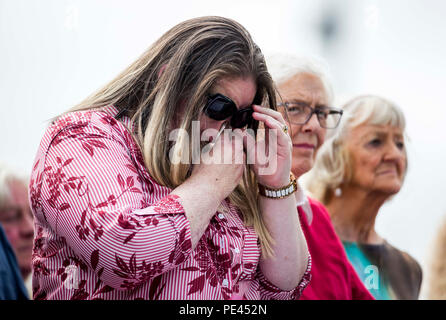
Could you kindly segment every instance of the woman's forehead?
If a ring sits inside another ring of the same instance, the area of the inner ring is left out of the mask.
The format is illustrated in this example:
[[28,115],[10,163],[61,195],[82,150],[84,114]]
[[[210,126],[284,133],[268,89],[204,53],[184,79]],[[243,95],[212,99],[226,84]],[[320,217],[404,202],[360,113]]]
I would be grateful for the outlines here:
[[313,101],[319,104],[327,104],[327,95],[323,83],[319,77],[315,75],[308,73],[300,73],[295,75],[287,80],[279,84],[278,88],[280,96],[285,100],[298,100],[311,102]]
[[228,97],[235,102],[238,108],[242,108],[250,106],[252,104],[257,91],[257,87],[255,82],[252,77],[226,77],[218,80],[216,84],[212,89],[212,93],[220,93]]
[[399,136],[403,137],[403,132],[402,128],[390,124],[386,124],[382,125],[382,124],[363,123],[356,126],[350,130],[351,136],[359,136],[357,137],[373,134],[384,136],[390,135]]

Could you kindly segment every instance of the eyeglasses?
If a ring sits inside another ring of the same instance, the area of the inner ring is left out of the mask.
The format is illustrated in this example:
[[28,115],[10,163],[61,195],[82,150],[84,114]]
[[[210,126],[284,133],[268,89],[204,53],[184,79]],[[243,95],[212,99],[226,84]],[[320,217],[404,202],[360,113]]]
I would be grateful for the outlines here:
[[254,111],[252,107],[249,107],[238,110],[235,103],[229,98],[221,94],[216,94],[211,96],[210,96],[208,101],[204,109],[204,113],[211,119],[219,121],[224,120],[230,117],[230,124],[232,128],[242,128],[246,126],[251,126],[254,122],[252,115]]
[[319,123],[322,128],[332,129],[337,127],[343,114],[343,110],[341,110],[324,106],[317,106],[313,109],[308,103],[304,102],[284,102],[277,105],[278,107],[282,107],[285,109],[285,113],[290,123],[295,124],[302,125],[307,123],[311,118],[313,114],[316,114]]

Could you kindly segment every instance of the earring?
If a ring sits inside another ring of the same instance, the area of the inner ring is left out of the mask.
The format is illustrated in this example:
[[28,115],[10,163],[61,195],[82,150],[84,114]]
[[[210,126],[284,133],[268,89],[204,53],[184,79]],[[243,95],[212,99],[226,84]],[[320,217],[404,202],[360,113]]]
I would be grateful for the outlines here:
[[339,187],[338,187],[334,190],[334,194],[336,197],[340,197],[342,194],[342,189]]

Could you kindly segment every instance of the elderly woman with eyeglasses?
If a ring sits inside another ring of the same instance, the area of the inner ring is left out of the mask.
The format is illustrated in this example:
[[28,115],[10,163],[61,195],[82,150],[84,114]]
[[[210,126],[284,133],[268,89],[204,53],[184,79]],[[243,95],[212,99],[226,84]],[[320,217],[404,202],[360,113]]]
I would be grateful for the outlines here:
[[397,194],[402,187],[407,168],[407,157],[405,145],[405,118],[400,108],[393,103],[380,97],[370,96],[360,96],[350,101],[343,107],[344,115],[339,128],[333,136],[327,140],[319,152],[315,166],[308,180],[308,189],[327,206],[336,231],[342,241],[349,258],[363,282],[376,299],[418,299],[422,278],[422,271],[417,261],[408,254],[394,247],[375,231],[375,220],[383,204]]
[[[292,171],[295,176],[299,177],[310,170],[313,166],[317,153],[324,141],[327,132],[337,127],[343,112],[331,106],[333,100],[331,87],[322,65],[313,60],[300,58],[290,54],[277,54],[272,56],[267,60],[268,68],[276,83],[279,97],[278,109],[287,121],[292,142]],[[299,215],[302,227],[312,259],[312,280],[302,294],[301,299],[347,300],[356,299],[373,299],[355,272],[347,257],[340,241],[332,225],[327,211],[321,203],[309,197],[299,195],[297,197]]]

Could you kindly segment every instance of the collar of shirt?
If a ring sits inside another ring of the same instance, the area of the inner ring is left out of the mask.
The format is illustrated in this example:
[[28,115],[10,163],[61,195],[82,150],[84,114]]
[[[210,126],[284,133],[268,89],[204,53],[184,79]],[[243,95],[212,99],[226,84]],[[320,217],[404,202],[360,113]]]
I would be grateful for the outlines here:
[[306,215],[307,219],[309,225],[311,225],[313,216],[312,210],[308,200],[308,198],[304,191],[301,187],[299,183],[297,183],[297,189],[295,197],[296,198],[297,206],[302,208],[302,209]]

